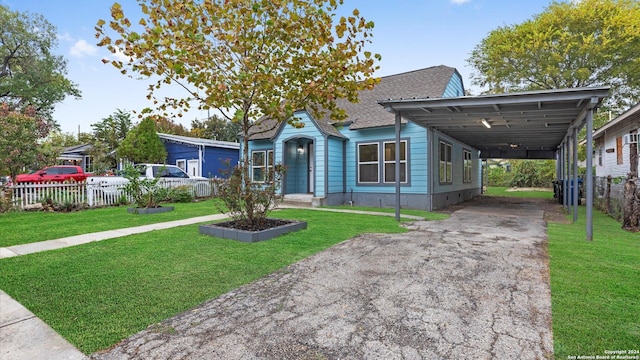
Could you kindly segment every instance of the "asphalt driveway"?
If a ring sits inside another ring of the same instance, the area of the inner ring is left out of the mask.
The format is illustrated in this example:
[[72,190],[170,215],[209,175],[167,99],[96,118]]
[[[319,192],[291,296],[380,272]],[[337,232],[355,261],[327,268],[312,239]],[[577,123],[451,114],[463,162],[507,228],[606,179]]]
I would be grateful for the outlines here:
[[418,221],[408,225],[409,233],[391,235],[367,234],[349,240],[270,275],[149,328],[123,341],[107,352],[92,354],[93,359],[514,359],[552,358],[551,307],[544,213],[538,200],[487,199],[474,202],[452,213],[451,219],[443,221]]

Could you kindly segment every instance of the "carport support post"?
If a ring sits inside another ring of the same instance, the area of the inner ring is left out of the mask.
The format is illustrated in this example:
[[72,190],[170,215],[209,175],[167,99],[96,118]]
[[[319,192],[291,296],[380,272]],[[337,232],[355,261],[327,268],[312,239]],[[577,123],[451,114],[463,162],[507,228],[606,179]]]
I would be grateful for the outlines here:
[[[587,111],[586,118],[586,146],[587,144],[586,153],[586,196],[586,241],[593,241],[593,214],[592,210],[593,204],[593,133],[593,106]],[[598,102],[598,98],[592,98],[591,103],[594,107]]]
[[572,142],[573,152],[573,189],[572,193],[573,211],[573,222],[576,222],[578,219],[579,190],[578,173],[578,131],[577,127],[574,127],[573,132]]
[[396,221],[400,221],[400,141],[401,119],[401,113],[398,111],[395,115],[395,215]]

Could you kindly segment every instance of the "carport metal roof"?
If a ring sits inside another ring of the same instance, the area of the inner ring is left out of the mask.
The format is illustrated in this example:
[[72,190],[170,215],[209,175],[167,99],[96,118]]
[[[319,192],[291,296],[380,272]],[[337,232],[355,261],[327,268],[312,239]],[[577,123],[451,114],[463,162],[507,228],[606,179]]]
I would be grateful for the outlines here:
[[[609,93],[609,87],[595,87],[536,91],[467,97],[423,99],[397,99],[381,100],[377,102],[390,112],[395,113],[396,145],[396,163],[400,162],[400,145],[401,117],[427,128],[441,132],[479,150],[481,158],[539,159],[558,159],[558,177],[563,180],[564,205],[577,204],[578,191],[571,191],[572,202],[568,195],[571,182],[578,187],[577,144],[578,130],[586,125],[587,137],[587,154],[592,154],[593,112]],[[593,177],[586,176],[586,240],[592,240],[593,230],[592,212],[593,202]],[[400,167],[396,165],[396,219],[400,219]],[[587,156],[587,174],[592,174],[592,156]],[[573,205],[574,221],[577,220],[577,207]]]
[[[572,129],[584,127],[587,110],[597,108],[609,91],[609,87],[579,88],[555,90],[547,90],[468,97],[413,99],[393,99],[377,101],[390,112],[400,113],[402,117],[425,127],[434,129],[471,146],[481,151],[481,158],[544,159],[556,159],[556,152]],[[488,128],[482,123],[483,119],[492,127]]]

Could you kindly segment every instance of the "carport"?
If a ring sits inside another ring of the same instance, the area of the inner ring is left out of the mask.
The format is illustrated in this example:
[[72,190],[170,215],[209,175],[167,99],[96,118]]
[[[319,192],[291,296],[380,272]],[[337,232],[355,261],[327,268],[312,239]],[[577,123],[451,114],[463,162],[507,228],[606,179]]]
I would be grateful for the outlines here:
[[[566,191],[572,186],[578,188],[578,132],[586,126],[587,154],[592,154],[593,113],[609,93],[609,87],[594,87],[535,91],[470,97],[411,99],[390,99],[377,102],[396,115],[396,149],[400,149],[400,132],[402,119],[414,122],[430,130],[430,141],[438,131],[480,150],[480,159],[500,158],[509,159],[557,159],[556,176],[563,186],[563,205],[573,212],[573,221],[578,219],[578,191]],[[586,240],[592,240],[593,176],[586,176]],[[396,181],[396,217],[399,218],[400,198],[400,184]],[[587,156],[587,174],[592,174],[592,156]],[[431,164],[432,175],[436,168]],[[395,160],[399,162],[399,151]],[[396,166],[396,173],[401,167]]]

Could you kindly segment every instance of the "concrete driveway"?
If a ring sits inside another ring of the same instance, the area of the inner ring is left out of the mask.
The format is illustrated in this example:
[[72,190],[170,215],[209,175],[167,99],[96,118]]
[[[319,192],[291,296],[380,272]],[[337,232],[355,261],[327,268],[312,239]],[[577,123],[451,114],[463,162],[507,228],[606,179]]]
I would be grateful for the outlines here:
[[484,198],[454,212],[449,220],[441,221],[418,221],[408,225],[409,233],[388,235],[367,234],[344,242],[268,276],[147,329],[123,341],[107,352],[91,355],[95,359],[520,359],[543,359],[553,357],[548,260],[546,249],[546,227],[540,202],[523,200],[509,201]]

